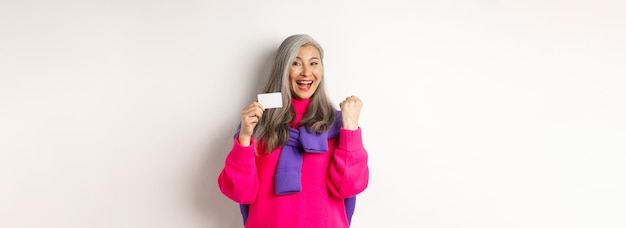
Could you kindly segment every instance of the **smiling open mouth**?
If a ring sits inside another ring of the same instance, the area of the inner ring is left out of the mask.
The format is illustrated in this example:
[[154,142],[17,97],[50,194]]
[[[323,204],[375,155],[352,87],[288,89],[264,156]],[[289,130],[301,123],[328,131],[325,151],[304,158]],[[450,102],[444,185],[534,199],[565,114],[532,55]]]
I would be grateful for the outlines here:
[[312,85],[313,81],[296,81],[296,82],[299,86],[302,85],[308,85],[308,86]]
[[302,90],[303,91],[308,91],[311,87],[313,83],[313,81],[311,80],[306,81],[304,80],[299,80],[301,81],[296,81],[298,89]]

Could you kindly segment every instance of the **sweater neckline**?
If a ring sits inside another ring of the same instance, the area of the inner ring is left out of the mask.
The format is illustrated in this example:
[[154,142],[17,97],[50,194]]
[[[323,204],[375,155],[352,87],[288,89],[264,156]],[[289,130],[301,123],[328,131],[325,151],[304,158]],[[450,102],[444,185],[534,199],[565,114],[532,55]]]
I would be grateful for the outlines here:
[[294,109],[295,113],[300,114],[304,114],[306,111],[311,100],[310,98],[306,99],[300,99],[292,98],[292,105]]

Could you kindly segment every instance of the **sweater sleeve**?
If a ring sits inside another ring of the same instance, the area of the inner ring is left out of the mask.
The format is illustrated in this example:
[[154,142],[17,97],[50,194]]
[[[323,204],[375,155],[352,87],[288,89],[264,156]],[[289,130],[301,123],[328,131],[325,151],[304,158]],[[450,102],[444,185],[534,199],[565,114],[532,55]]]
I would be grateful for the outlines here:
[[362,144],[361,129],[353,130],[348,130],[341,128],[337,146],[334,150],[333,159],[330,165],[327,185],[331,193],[336,196],[342,198],[352,197],[361,192],[367,187],[369,178],[368,157],[367,153]]
[[241,145],[235,136],[235,138],[233,146],[225,161],[225,165],[218,178],[218,184],[222,193],[234,201],[241,204],[248,204],[253,202],[256,198],[259,187],[259,181],[258,172],[255,159],[253,142],[247,147]]

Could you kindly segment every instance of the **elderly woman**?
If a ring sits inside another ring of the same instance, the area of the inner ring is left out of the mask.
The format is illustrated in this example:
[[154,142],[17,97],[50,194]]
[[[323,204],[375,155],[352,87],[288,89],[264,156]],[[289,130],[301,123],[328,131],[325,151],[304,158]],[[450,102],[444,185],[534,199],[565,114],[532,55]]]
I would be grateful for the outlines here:
[[325,91],[323,64],[323,49],[314,39],[307,35],[294,35],[284,39],[277,52],[263,93],[281,92],[283,99],[283,108],[265,109],[259,102],[253,102],[243,109],[241,116],[241,125],[234,137],[233,146],[225,161],[225,165],[218,179],[219,186],[223,194],[240,204],[245,226],[249,228],[314,228],[329,227],[336,228],[349,227],[355,205],[355,196],[367,187],[369,176],[367,153],[362,144],[361,131],[358,124],[362,103],[358,97],[350,96],[340,103],[340,112],[334,108]]

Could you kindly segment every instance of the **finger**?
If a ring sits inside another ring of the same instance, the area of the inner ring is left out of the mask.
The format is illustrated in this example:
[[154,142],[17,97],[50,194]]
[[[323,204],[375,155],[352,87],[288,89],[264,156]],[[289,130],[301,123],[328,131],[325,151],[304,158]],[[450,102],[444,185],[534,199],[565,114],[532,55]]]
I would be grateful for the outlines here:
[[255,112],[259,118],[263,115],[264,111],[263,107],[261,106],[257,107],[256,106],[254,110]]
[[255,109],[257,108],[262,110],[264,109],[262,105],[260,103],[256,102],[253,102],[251,103],[243,109],[246,110]]
[[252,112],[248,112],[245,117],[246,122],[250,123],[251,122],[256,119],[258,121],[259,118],[260,120],[260,114],[258,112],[250,111]]
[[255,101],[255,102],[252,103],[251,106],[261,108],[259,109],[264,110],[264,106],[260,103]]
[[352,95],[353,96],[345,97],[347,98],[343,101],[355,101],[360,99],[356,96]]
[[263,111],[261,110],[254,110],[253,113],[254,116],[259,119],[262,117],[263,113]]
[[259,119],[258,117],[254,116],[255,117],[250,117],[249,122],[249,123],[254,124],[258,123]]
[[245,109],[245,112],[247,113],[256,112],[254,113],[259,112],[262,114],[264,111],[263,107],[261,107],[263,106],[259,104],[257,105],[251,105]]
[[251,117],[255,117],[256,113],[255,115],[254,111],[250,110],[246,110],[242,115],[242,119],[247,122],[249,122],[249,120]]
[[352,103],[359,104],[363,102],[358,98],[359,97],[354,96],[352,98],[351,96],[350,102]]
[[255,104],[250,108],[256,111],[261,112],[261,114],[263,113],[265,109],[264,108],[260,103],[258,103],[254,102],[257,104]]

